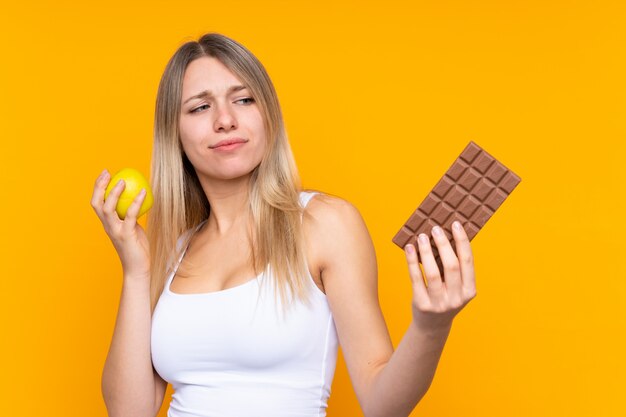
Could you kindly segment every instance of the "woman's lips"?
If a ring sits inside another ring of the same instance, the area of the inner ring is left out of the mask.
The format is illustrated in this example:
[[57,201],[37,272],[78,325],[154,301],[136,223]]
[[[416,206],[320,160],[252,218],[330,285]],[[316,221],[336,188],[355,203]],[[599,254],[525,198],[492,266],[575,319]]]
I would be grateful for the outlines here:
[[232,138],[234,139],[229,139],[221,141],[216,144],[209,147],[209,148],[214,150],[225,151],[232,150],[238,148],[247,143],[247,140],[238,138]]

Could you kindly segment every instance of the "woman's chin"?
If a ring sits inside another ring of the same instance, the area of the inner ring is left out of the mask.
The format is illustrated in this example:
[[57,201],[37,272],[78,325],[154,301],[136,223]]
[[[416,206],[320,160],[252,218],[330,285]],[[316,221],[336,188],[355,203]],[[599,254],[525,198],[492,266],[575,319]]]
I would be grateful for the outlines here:
[[246,170],[243,169],[239,170],[232,170],[220,172],[212,173],[204,176],[209,181],[218,181],[222,182],[225,181],[229,181],[238,182],[248,180],[252,175],[253,170]]

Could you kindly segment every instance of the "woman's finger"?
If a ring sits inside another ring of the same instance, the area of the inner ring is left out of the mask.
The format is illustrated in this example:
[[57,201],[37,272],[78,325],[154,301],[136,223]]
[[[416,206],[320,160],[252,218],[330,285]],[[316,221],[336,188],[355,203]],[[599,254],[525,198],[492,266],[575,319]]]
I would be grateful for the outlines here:
[[137,217],[146,195],[146,191],[143,187],[138,195],[134,198],[132,203],[128,208],[124,220],[124,224],[123,228],[130,232],[135,226],[137,221]]
[[421,232],[418,237],[418,241],[419,251],[429,291],[432,290],[439,291],[443,286],[443,284],[439,269],[435,260],[430,241],[427,235]]
[[444,230],[439,226],[435,226],[432,230],[433,238],[438,250],[443,267],[444,277],[446,288],[453,293],[460,295],[461,291],[461,272],[458,259],[448,239]]
[[104,196],[106,187],[109,181],[109,177],[110,175],[106,169],[98,176],[96,180],[91,200],[91,205],[100,219],[102,220],[103,213],[102,212],[102,208],[104,201]]
[[469,239],[465,230],[459,222],[455,222],[452,227],[454,239],[456,243],[456,248],[460,265],[461,271],[462,286],[464,293],[468,294],[473,297],[476,292],[476,288],[474,264],[472,251]]
[[117,215],[116,208],[119,198],[125,186],[124,180],[120,179],[111,190],[104,203],[103,207],[103,211],[106,219],[110,222],[117,220],[119,221],[119,216]]
[[419,264],[418,259],[417,252],[413,244],[409,244],[405,246],[405,251],[409,273],[413,286],[415,296],[419,304],[425,305],[429,300],[429,296]]

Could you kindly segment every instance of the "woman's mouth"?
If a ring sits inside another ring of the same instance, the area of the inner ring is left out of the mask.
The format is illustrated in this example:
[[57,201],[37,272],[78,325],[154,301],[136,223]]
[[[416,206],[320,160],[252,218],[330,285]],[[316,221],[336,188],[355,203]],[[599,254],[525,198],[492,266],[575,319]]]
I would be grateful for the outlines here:
[[213,145],[209,146],[210,149],[221,151],[226,151],[236,149],[244,145],[248,140],[240,138],[233,138],[224,140],[223,140]]

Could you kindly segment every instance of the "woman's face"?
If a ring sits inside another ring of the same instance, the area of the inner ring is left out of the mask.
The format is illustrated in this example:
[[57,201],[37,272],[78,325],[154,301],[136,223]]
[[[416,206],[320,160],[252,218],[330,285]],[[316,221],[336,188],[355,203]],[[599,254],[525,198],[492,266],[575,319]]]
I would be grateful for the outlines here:
[[181,114],[179,123],[181,140],[184,151],[200,178],[225,180],[237,178],[250,174],[260,163],[266,147],[266,138],[262,115],[250,92],[237,77],[218,60],[211,57],[202,57],[191,62],[186,69],[183,80]]

